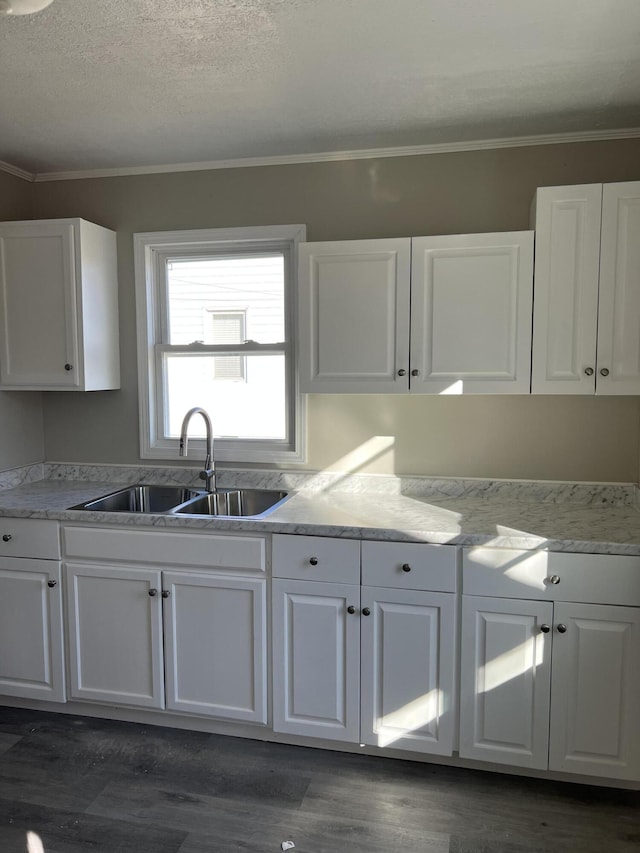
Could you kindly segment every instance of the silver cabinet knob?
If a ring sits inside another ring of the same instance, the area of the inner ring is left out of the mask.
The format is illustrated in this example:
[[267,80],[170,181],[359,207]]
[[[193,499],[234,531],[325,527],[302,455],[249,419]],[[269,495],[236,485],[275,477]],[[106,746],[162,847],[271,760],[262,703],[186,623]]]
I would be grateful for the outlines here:
[[397,373],[398,375],[398,376],[402,377],[406,375],[407,371],[404,369],[399,369]]
[[411,566],[407,563],[406,563],[401,566],[403,572],[408,573],[411,571]]
[[49,588],[53,588],[57,585],[57,581],[54,579],[50,579],[47,584]]
[[309,564],[312,566],[314,566],[318,565],[318,558],[316,557],[311,557],[309,560]]
[[592,376],[594,373],[594,369],[591,367],[586,367],[584,370],[585,375],[590,376]]
[[157,589],[153,588],[151,588],[150,590],[149,588],[148,595],[151,597],[155,597],[157,594]]
[[556,575],[551,575],[546,579],[548,583],[555,585],[559,584],[561,579],[560,576]]
[[415,377],[419,376],[419,371],[418,369],[414,369],[411,371],[411,375]]
[[557,631],[562,634],[563,634],[567,631],[567,627],[565,624],[561,623],[557,625]]
[[550,631],[550,626],[547,624],[542,624],[540,627],[540,631],[545,634],[549,633]]
[[610,372],[609,369],[605,368],[601,368],[603,369],[600,369],[600,374],[601,376],[606,377],[608,376]]
[[11,541],[12,537],[12,535],[10,534],[5,534],[1,537],[4,542],[8,542]]

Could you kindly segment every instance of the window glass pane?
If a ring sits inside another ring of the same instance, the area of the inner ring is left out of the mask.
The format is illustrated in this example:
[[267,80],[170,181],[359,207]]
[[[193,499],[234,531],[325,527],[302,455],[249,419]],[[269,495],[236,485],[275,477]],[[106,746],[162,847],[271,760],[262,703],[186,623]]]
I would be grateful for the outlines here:
[[[241,379],[217,378],[219,362],[227,362],[233,357],[184,354],[165,354],[167,385],[167,437],[178,437],[184,416],[191,407],[200,406],[207,410],[212,420],[214,436],[232,438],[285,440],[287,436],[285,394],[285,359],[283,354],[265,355],[249,355],[242,358],[244,374]],[[203,418],[194,418],[188,435],[197,437],[205,435]]]
[[[264,255],[222,256],[194,259],[175,259],[167,261],[168,308],[169,318],[169,344],[182,345],[200,341],[206,344],[221,344],[253,340],[259,343],[277,343],[285,340],[284,315],[284,255],[279,253]],[[228,339],[231,333],[243,335],[235,340]],[[224,314],[230,319],[226,325],[221,321]],[[235,333],[230,329],[235,317]]]

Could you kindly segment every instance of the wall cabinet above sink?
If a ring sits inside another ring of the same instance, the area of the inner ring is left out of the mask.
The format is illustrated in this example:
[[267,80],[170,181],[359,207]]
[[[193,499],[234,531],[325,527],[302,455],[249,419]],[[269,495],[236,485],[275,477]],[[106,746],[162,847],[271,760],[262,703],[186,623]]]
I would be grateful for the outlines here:
[[78,218],[0,223],[0,296],[4,308],[0,325],[0,387],[13,390],[70,390],[83,391],[120,388],[119,365],[116,233]]
[[531,325],[533,270],[533,232],[502,233],[301,244],[300,249],[300,385],[302,391],[332,393],[529,393],[530,381]]

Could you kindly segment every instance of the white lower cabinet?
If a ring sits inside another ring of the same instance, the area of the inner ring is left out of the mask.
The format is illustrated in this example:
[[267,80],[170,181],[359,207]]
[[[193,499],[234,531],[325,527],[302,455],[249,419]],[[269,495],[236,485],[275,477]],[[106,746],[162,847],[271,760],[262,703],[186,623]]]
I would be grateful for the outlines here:
[[161,571],[140,568],[68,564],[66,568],[66,585],[69,628],[70,698],[154,708],[164,708],[164,681],[162,652]]
[[365,744],[439,755],[451,755],[454,747],[455,721],[455,594],[362,587],[361,726],[360,741]]
[[552,690],[549,755],[549,769],[580,774],[602,776],[617,779],[640,779],[640,607],[556,603],[554,607],[554,622]]
[[314,541],[313,537],[274,536],[273,573],[286,575],[273,581],[273,618],[274,728],[276,732],[450,756],[454,750],[455,720],[456,614],[455,594],[414,589],[431,581],[455,590],[455,549],[437,549],[433,546],[395,543],[362,543],[362,577],[408,588],[400,589],[347,583],[297,580],[310,562],[319,578],[324,568],[330,576],[337,577],[341,565],[344,579],[359,580],[359,542],[336,540]]
[[65,702],[64,659],[61,592],[61,570],[59,561],[40,559],[20,559],[1,557],[0,562],[0,695],[60,702]]
[[[466,550],[463,559],[463,589],[481,592],[483,587],[494,591],[493,596],[467,595],[462,596],[460,757],[504,764],[620,780],[640,780],[640,598],[637,558],[629,557],[538,553],[534,560],[531,553],[478,548]],[[621,604],[588,604],[588,597],[598,595],[598,584],[605,584],[607,597]],[[521,586],[522,600],[495,596],[502,583],[512,591]],[[566,597],[578,597],[583,601],[566,601]]]
[[462,612],[460,716],[460,757],[538,769],[546,769],[548,760],[548,741],[551,662],[551,627],[553,620],[553,605],[549,602],[514,600],[464,596]]
[[163,572],[163,603],[166,679],[166,708],[194,714],[261,723],[267,723],[266,648],[266,582],[262,579],[242,579],[183,572]]
[[357,585],[275,579],[272,591],[273,613],[273,731],[357,743],[359,734],[360,606],[360,589]]
[[[111,528],[74,527],[65,528],[67,614],[69,625],[70,699],[175,711],[194,715],[267,724],[267,656],[265,554],[265,538],[211,536],[135,530],[128,537]],[[194,566],[192,570],[175,567],[175,554],[182,553],[181,566]],[[254,576],[238,576],[237,571],[254,572]]]

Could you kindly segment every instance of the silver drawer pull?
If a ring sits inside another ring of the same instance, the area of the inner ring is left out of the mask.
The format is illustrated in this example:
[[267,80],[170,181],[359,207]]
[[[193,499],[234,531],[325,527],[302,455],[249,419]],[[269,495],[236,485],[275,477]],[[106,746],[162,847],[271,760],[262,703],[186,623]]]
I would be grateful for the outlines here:
[[552,575],[546,578],[547,582],[554,585],[558,585],[560,582],[560,576],[556,575]]

